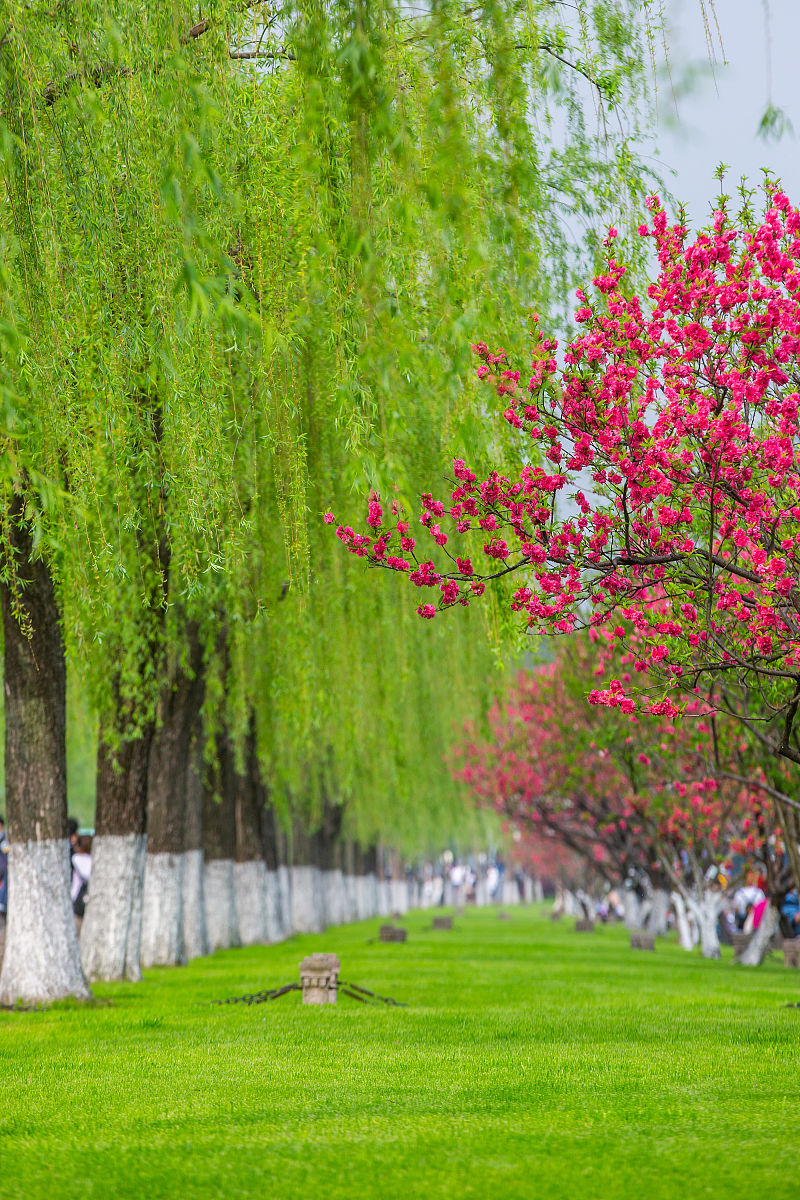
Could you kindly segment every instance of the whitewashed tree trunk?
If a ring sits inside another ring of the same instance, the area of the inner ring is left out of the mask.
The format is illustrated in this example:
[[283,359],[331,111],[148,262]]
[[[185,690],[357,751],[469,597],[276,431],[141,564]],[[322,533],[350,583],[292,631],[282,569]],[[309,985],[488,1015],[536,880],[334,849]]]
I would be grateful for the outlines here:
[[668,892],[662,888],[655,888],[651,900],[651,906],[647,926],[648,932],[656,936],[666,936],[668,929],[668,918],[670,898]]
[[682,949],[690,952],[697,943],[697,938],[688,914],[686,904],[682,895],[674,890],[671,895],[672,904],[675,910],[679,943]]
[[131,981],[141,981],[141,948],[144,883],[147,839],[146,835],[142,835],[137,844],[133,870],[133,884],[131,902],[131,919],[127,945],[126,976]]
[[765,909],[758,927],[753,934],[748,944],[738,957],[738,963],[744,966],[758,966],[762,964],[769,950],[772,938],[779,926],[779,912],[771,902]]
[[287,865],[281,863],[276,870],[278,885],[278,891],[280,902],[280,909],[282,928],[282,938],[290,938],[295,931],[292,922],[292,908],[291,879],[290,871]]
[[280,941],[285,937],[281,910],[280,887],[277,871],[267,869],[265,873],[264,886],[267,939],[272,944]]
[[[92,869],[80,939],[81,961],[88,980],[119,980],[127,978],[136,981],[141,979],[139,956],[141,937],[141,891],[146,839],[145,835],[132,833],[123,835],[96,835],[92,844]],[[136,905],[137,892],[140,900]]]
[[232,859],[211,859],[206,861],[204,869],[204,891],[207,933],[210,953],[240,945],[240,940],[235,896],[234,863]]
[[347,923],[357,921],[359,917],[358,894],[358,877],[351,873],[346,873],[343,880],[344,886],[344,922]]
[[403,915],[408,912],[408,886],[405,880],[391,880],[391,912]]
[[642,921],[641,908],[641,902],[635,890],[631,888],[626,888],[624,892],[624,909],[625,913],[624,922],[626,927],[630,930],[637,930],[641,928]]
[[88,1000],[90,993],[81,965],[77,933],[70,895],[68,842],[65,838],[26,842],[11,842],[8,855],[9,891],[5,949],[0,985],[0,1004],[11,1005],[19,1000],[27,1004],[47,1003],[69,996]]
[[183,887],[185,864],[185,854],[163,852],[146,856],[143,902],[141,960],[143,967],[185,965],[186,959],[183,931]]
[[310,933],[321,932],[322,926],[320,919],[318,895],[319,890],[318,867],[306,864],[290,867],[291,887],[291,920],[293,930],[298,933]]
[[384,917],[390,917],[392,911],[391,890],[390,881],[383,878],[376,878],[377,914]]
[[91,995],[82,968],[70,894],[69,855],[66,834],[66,668],[59,607],[52,577],[44,559],[35,557],[33,533],[25,511],[25,485],[17,492],[6,491],[7,504],[3,526],[3,570],[0,574],[0,602],[3,630],[3,677],[5,732],[5,796],[8,825],[8,907],[4,958],[0,980],[0,1002],[8,1004],[46,1002],[69,996],[85,999]]
[[345,914],[345,899],[344,878],[341,869],[336,868],[322,873],[326,898],[326,925],[342,925],[348,919]]
[[204,856],[202,849],[193,849],[185,852],[184,859],[182,914],[185,955],[187,960],[205,956],[209,951],[204,890],[205,877]]
[[699,900],[695,897],[687,898],[687,905],[697,921],[700,937],[701,953],[704,958],[717,959],[721,957],[720,945],[717,930],[717,921],[723,902],[720,893],[705,891],[704,889]]
[[239,936],[243,946],[265,943],[268,939],[267,898],[267,877],[266,865],[263,859],[234,863],[235,904],[238,920]]

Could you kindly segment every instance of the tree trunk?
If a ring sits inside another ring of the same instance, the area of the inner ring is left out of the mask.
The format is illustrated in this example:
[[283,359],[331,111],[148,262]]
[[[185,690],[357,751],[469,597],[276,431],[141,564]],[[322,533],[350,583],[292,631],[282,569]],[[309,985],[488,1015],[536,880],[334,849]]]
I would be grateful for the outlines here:
[[203,819],[204,839],[204,887],[206,920],[209,948],[213,952],[240,944],[235,898],[234,863],[236,833],[234,798],[222,785],[221,752],[218,757],[217,788],[209,777],[205,782]]
[[5,564],[13,580],[1,584],[4,641],[5,739],[5,775],[9,846],[8,863],[8,909],[5,950],[0,978],[0,1004],[48,1002],[69,996],[85,999],[91,995],[82,969],[70,891],[66,788],[66,668],[58,607],[52,577],[45,563],[33,558],[32,536],[23,514],[22,497],[13,497],[6,527],[12,559]]
[[745,966],[760,966],[763,962],[770,949],[770,943],[779,925],[779,911],[771,902],[764,911],[760,924],[753,934],[748,944],[738,957],[738,964]]
[[692,951],[697,942],[697,938],[693,935],[693,931],[683,896],[678,891],[672,891],[671,898],[676,914],[676,922],[680,947],[687,951]]
[[721,953],[717,927],[718,918],[722,903],[719,893],[703,890],[699,902],[695,897],[687,898],[687,903],[697,922],[700,935],[701,953],[704,958],[717,959],[721,957]]
[[101,729],[97,759],[95,833],[92,846],[92,869],[85,914],[81,931],[81,956],[84,970],[89,979],[141,979],[140,958],[141,936],[141,901],[146,842],[145,829],[148,760],[152,731],[150,727],[135,739],[122,739],[115,753]]
[[274,809],[266,802],[261,810],[261,841],[263,846],[266,871],[265,882],[267,940],[272,943],[278,942],[287,936],[284,917],[279,874],[279,843],[280,833],[277,823],[277,816]]
[[199,714],[194,730],[187,768],[184,840],[184,866],[182,906],[184,947],[187,960],[204,956],[209,953],[204,884],[205,871],[203,833],[204,784],[205,765],[203,759],[203,726]]
[[300,933],[322,932],[323,927],[323,918],[321,900],[321,888],[319,867],[314,860],[314,847],[305,819],[297,818],[293,821],[292,835],[291,898],[292,924],[294,931]]
[[285,829],[281,826],[276,817],[275,823],[276,837],[275,841],[277,861],[276,871],[282,927],[282,937],[288,938],[295,932],[292,923],[292,905],[291,876],[289,864],[289,840]]
[[232,746],[228,746],[230,788],[233,794],[236,832],[236,853],[234,869],[235,894],[240,936],[243,946],[268,942],[267,877],[264,844],[262,840],[263,824],[262,810],[264,797],[260,781],[255,742],[255,727],[251,721],[243,773],[237,770]]
[[647,932],[655,936],[666,936],[668,929],[668,918],[670,898],[667,889],[660,887],[656,887],[653,892],[650,911],[647,924]]
[[626,888],[624,892],[624,908],[625,912],[624,923],[629,930],[637,930],[641,928],[642,921],[641,910],[642,905],[639,897],[634,888]]
[[315,860],[320,874],[321,918],[324,927],[343,924],[344,919],[344,889],[340,850],[341,850],[340,836],[343,813],[343,806],[325,801],[322,824],[312,837],[312,856]]
[[142,966],[182,965],[186,962],[183,926],[183,904],[185,857],[186,789],[193,732],[202,703],[201,649],[195,631],[191,629],[187,632],[191,658],[186,670],[180,665],[160,697],[158,718],[151,746],[148,775],[147,849],[142,920]]
[[352,840],[348,839],[342,842],[341,851],[343,878],[343,922],[348,923],[358,920],[359,913],[358,900],[358,882],[354,866],[354,846]]

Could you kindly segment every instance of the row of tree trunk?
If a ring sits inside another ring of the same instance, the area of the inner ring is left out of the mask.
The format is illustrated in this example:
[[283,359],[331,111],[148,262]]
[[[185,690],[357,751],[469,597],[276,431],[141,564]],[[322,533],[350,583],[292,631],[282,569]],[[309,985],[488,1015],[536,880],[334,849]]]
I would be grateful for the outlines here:
[[187,630],[185,654],[171,666],[154,719],[130,737],[134,724],[122,703],[111,725],[101,728],[97,764],[97,797],[91,879],[79,945],[71,903],[66,783],[66,665],[56,593],[48,566],[36,554],[21,498],[11,504],[7,533],[13,566],[0,581],[4,642],[6,804],[9,842],[9,904],[0,989],[0,1004],[49,1002],[67,996],[89,998],[89,979],[140,979],[142,966],[173,965],[223,947],[269,941],[399,907],[405,891],[377,883],[375,851],[341,839],[341,808],[330,805],[320,828],[309,831],[299,819],[286,831],[270,806],[259,772],[252,727],[243,756],[238,757],[228,733],[218,734],[211,765],[204,758],[202,653],[196,631]]

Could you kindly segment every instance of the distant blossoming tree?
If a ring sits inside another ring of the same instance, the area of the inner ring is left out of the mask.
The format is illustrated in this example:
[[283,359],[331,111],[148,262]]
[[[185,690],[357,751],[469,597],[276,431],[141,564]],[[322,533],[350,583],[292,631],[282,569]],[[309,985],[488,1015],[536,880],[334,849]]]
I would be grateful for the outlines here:
[[721,720],[701,701],[692,697],[683,716],[642,717],[615,707],[586,705],[584,697],[586,679],[612,670],[624,677],[636,654],[637,630],[630,633],[634,647],[625,649],[613,632],[595,629],[563,645],[554,662],[520,674],[490,715],[490,734],[481,740],[472,736],[459,748],[459,776],[480,803],[492,807],[523,831],[554,840],[581,857],[612,884],[630,876],[649,878],[654,897],[654,928],[665,914],[670,889],[679,913],[691,912],[699,929],[704,955],[718,957],[717,917],[736,878],[766,876],[775,888],[769,933],[773,932],[785,888],[784,838],[774,814],[759,757],[730,721]]

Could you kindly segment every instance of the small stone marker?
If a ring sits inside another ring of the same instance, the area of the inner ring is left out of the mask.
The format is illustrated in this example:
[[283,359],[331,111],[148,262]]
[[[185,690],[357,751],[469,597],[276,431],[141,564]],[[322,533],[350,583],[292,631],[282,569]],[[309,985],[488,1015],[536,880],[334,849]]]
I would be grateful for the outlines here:
[[786,967],[796,968],[800,967],[800,939],[783,939],[784,962]]
[[396,927],[392,925],[381,925],[379,932],[379,940],[382,942],[405,942],[407,938],[407,930],[404,928]]
[[644,932],[637,932],[633,931],[630,936],[630,943],[632,948],[642,950],[653,951],[655,948],[655,940],[654,935]]
[[340,963],[337,955],[328,953],[317,953],[310,955],[300,963],[300,974],[304,1004],[336,1004]]
[[453,920],[452,916],[433,916],[433,930],[451,930],[453,926]]
[[592,920],[585,918],[577,918],[575,922],[575,931],[581,933],[594,932],[594,923]]

